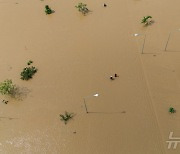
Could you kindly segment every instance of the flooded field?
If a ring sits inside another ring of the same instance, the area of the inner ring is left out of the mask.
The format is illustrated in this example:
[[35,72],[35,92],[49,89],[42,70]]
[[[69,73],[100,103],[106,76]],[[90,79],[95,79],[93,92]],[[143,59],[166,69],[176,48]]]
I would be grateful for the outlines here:
[[[179,9],[180,1],[157,0],[118,0],[96,1],[86,0],[80,1],[72,0],[0,0],[0,72],[0,82],[10,78],[18,88],[18,94],[16,98],[0,94],[0,154],[6,154],[180,154],[180,144],[176,149],[168,148],[169,133],[173,131],[173,137],[180,137],[179,113],[180,109],[180,35],[178,31],[180,27],[180,20],[176,20],[180,14]],[[20,73],[30,60],[34,61],[32,65],[38,69],[37,73],[29,81],[21,80]],[[65,125],[59,116],[65,112],[74,113],[73,118]],[[74,7],[80,2],[86,4],[89,11],[85,16]],[[152,25],[144,26],[141,22],[142,18],[148,15],[152,16],[153,21]],[[48,5],[55,12],[46,16],[44,5]],[[172,114],[168,111],[170,107],[176,108],[176,113]],[[116,72],[118,76],[114,81],[110,79]],[[3,100],[8,100],[7,104],[1,102]],[[98,93],[98,97],[93,96]]]

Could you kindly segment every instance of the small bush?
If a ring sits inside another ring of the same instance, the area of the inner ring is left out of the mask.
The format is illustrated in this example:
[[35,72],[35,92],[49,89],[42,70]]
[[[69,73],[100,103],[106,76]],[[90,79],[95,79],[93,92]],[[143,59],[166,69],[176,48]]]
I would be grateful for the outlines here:
[[55,11],[51,10],[51,9],[47,4],[45,7],[45,13],[47,14],[51,14]]
[[153,21],[149,19],[153,18],[150,16],[147,16],[143,17],[143,18],[141,22],[142,23],[146,25],[148,25]]
[[73,113],[64,112],[66,113],[64,115],[60,114],[61,119],[66,125],[68,121],[73,118],[74,114],[73,116]]
[[175,113],[177,111],[172,107],[170,107],[169,110],[170,113]]
[[37,69],[33,66],[29,67],[25,67],[21,73],[20,76],[21,74],[21,79],[23,80],[27,80],[31,79],[33,75],[37,72]]
[[34,62],[31,60],[29,60],[27,64],[28,65],[30,65]]
[[12,80],[7,79],[5,80],[4,81],[0,83],[0,93],[3,95],[11,95],[13,92],[15,88],[15,86],[12,82]]
[[86,15],[89,11],[88,7],[87,9],[87,4],[80,3],[76,6],[75,7],[84,15]]

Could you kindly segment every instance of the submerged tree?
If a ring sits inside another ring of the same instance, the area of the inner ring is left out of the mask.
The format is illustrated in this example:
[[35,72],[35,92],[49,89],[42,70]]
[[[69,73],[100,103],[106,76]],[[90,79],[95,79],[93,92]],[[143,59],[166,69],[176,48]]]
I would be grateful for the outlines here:
[[74,114],[72,113],[65,112],[65,114],[64,115],[60,114],[61,120],[62,121],[63,121],[66,125],[68,121],[73,118]]
[[144,16],[141,22],[142,23],[146,25],[150,25],[148,24],[152,23],[151,17],[152,18],[151,16]]
[[[30,66],[27,67],[26,66],[20,74],[21,76],[22,81],[23,80],[27,80],[31,79],[36,72],[37,72],[37,68],[33,66],[30,67]],[[30,65],[34,62],[31,60],[30,59],[27,63],[27,65]]]
[[169,110],[170,113],[175,113],[177,111],[172,107],[170,107]]
[[79,11],[80,12],[84,15],[86,15],[89,11],[88,7],[87,9],[87,4],[80,3],[79,2],[77,6],[75,6]]
[[20,76],[21,74],[21,79],[23,80],[27,80],[31,79],[33,75],[37,72],[37,68],[36,68],[33,66],[29,67],[25,67],[21,73]]
[[51,9],[47,4],[45,7],[45,13],[47,14],[51,14],[55,11],[51,10]]

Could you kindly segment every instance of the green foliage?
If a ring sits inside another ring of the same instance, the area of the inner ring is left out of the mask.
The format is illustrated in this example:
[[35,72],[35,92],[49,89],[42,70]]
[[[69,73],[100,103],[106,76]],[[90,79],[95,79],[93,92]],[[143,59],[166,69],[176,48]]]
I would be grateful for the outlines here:
[[27,80],[31,79],[33,75],[37,72],[37,69],[33,66],[29,67],[25,67],[21,73],[21,79],[23,80]]
[[7,79],[5,80],[4,81],[0,83],[0,93],[3,95],[11,95],[12,94],[14,89],[15,89],[15,86],[12,82],[12,80]]
[[80,3],[76,6],[75,7],[84,15],[86,15],[89,11],[89,10],[86,6],[88,5],[86,4]]
[[52,11],[51,9],[47,4],[45,7],[45,13],[48,14],[52,14],[53,13],[53,9]]
[[169,110],[170,113],[175,113],[177,111],[172,107],[170,107]]
[[29,60],[27,64],[28,65],[30,65],[34,62],[31,60]]
[[64,115],[60,114],[61,120],[64,121],[64,122],[66,125],[68,121],[73,118],[74,114],[72,113],[65,112],[65,114]]
[[142,23],[146,25],[148,25],[153,21],[149,20],[153,17],[149,16],[145,16],[145,18],[144,16],[141,22]]

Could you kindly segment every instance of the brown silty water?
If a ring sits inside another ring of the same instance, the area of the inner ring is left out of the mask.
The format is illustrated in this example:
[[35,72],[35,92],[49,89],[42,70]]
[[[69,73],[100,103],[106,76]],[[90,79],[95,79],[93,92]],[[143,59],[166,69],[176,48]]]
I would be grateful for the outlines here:
[[[0,138],[0,153],[7,154],[80,154],[179,154],[180,148],[174,149],[167,149],[168,133],[173,131],[175,136],[180,136],[179,125],[179,82],[180,77],[179,64],[180,57],[178,52],[180,48],[179,44],[180,36],[176,33],[172,35],[166,53],[164,49],[169,32],[179,28],[180,21],[175,20],[179,14],[179,1],[150,1],[146,0],[108,1],[93,1],[87,0],[83,1],[91,11],[84,17],[75,7],[79,1],[44,0],[44,1],[13,0],[0,1],[0,53],[1,71],[0,80],[11,79],[19,88],[21,92],[18,99],[8,98],[1,95],[1,99],[9,99],[8,105],[1,103],[0,122],[1,133]],[[33,66],[37,67],[38,71],[30,81],[21,81],[20,73],[30,59],[34,61]],[[60,119],[59,115],[65,111],[72,112],[76,115],[65,125]],[[155,22],[146,28],[140,23],[143,16],[150,14]],[[140,54],[144,36],[134,37],[134,33],[146,34],[146,40],[144,48],[144,54]],[[56,12],[47,16],[44,11],[45,5],[49,5]],[[176,107],[177,112],[171,115],[167,112],[170,106]],[[119,75],[115,80],[111,81],[109,77],[115,73]],[[83,97],[90,113],[86,114]],[[93,97],[94,93],[99,93],[99,97]],[[104,3],[108,4],[106,8],[102,7]]]

